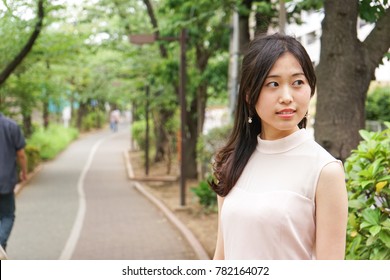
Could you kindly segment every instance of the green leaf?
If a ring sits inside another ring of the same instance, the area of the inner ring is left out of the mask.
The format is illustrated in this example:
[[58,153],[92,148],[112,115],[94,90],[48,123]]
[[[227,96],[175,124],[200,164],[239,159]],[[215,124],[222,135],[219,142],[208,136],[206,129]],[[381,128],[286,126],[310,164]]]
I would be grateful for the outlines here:
[[353,213],[349,213],[348,216],[348,225],[354,229],[357,229],[358,227],[357,220],[356,222],[356,217]]
[[389,252],[387,249],[383,248],[375,248],[376,250],[375,249],[373,253],[370,257],[370,260],[384,260],[388,258]]
[[371,226],[373,225],[365,221],[363,221],[360,225],[360,229],[363,229]]
[[374,236],[378,234],[381,230],[382,229],[381,226],[377,225],[376,226],[372,226],[369,230],[369,232],[372,233],[370,234]]
[[365,203],[363,201],[359,200],[350,200],[348,203],[349,208],[358,209],[364,208],[365,207]]
[[381,167],[383,159],[382,158],[378,158],[380,159],[374,160],[376,161],[372,164],[373,168],[372,172],[373,176],[377,176],[375,175],[377,174],[379,170],[383,169],[382,165]]
[[[368,180],[366,181],[362,181],[360,185],[362,189],[364,189],[371,184],[375,183],[374,182],[374,180]],[[365,170],[365,175],[366,173],[367,177],[371,177],[371,175],[369,171]]]
[[390,228],[390,219],[389,219],[385,220],[385,221],[380,224],[385,227]]
[[353,252],[355,254],[359,249],[361,245],[362,240],[362,236],[361,235],[357,235],[357,236],[353,238],[351,243],[349,244],[348,249],[349,252]]
[[[359,176],[360,176],[365,179],[371,179],[372,177],[372,168],[368,168],[370,169],[366,169],[359,172]],[[363,186],[365,187],[373,180],[368,180],[366,181],[362,181],[361,184],[363,188]]]
[[359,133],[361,136],[365,141],[369,141],[370,140],[372,136],[371,137],[371,133],[366,130],[359,130]]
[[386,247],[390,248],[390,233],[386,231],[381,231],[379,234],[379,238],[386,246]]
[[374,209],[365,209],[362,213],[362,215],[365,221],[372,225],[379,225],[380,213],[381,212],[377,209],[373,210]]
[[366,244],[368,246],[370,246],[376,241],[377,237],[375,236],[371,236],[367,239]]
[[389,181],[390,179],[390,175],[386,176],[376,179],[378,180],[376,181]]

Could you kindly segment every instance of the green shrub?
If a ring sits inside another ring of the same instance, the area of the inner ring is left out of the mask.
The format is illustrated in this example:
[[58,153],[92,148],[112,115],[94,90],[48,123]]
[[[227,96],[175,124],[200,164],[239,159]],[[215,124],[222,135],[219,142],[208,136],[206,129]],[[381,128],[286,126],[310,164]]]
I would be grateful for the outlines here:
[[209,173],[211,170],[211,162],[214,155],[226,142],[231,132],[232,124],[231,124],[211,129],[207,134],[202,135],[198,138],[197,147],[197,159],[201,164],[203,173]]
[[[27,159],[27,172],[29,173],[33,171],[39,164],[41,162],[40,151],[37,147],[27,144],[24,149]],[[17,174],[21,173],[20,172],[20,166],[18,162],[17,169]]]
[[30,145],[26,145],[25,149],[26,157],[27,155],[28,168],[28,172],[32,172],[39,164],[41,161],[40,153],[40,149],[38,147]]
[[212,190],[207,181],[212,181],[211,170],[211,164],[213,157],[218,150],[225,144],[227,139],[231,132],[232,124],[229,124],[224,126],[218,127],[212,129],[206,134],[201,135],[198,139],[197,146],[197,159],[200,163],[202,168],[201,172],[207,176],[209,180],[204,180],[200,181],[197,187],[192,188],[192,192],[198,197],[199,203],[203,206],[205,211],[217,211],[217,197],[216,193]]
[[349,202],[349,213],[347,235],[347,246],[346,259],[390,259],[390,149],[390,123],[386,122],[387,129],[380,132],[369,132],[361,129],[360,134],[364,140],[360,142],[358,147],[347,160],[345,164]]
[[61,151],[68,146],[68,144],[78,137],[78,131],[74,128],[66,128],[60,125],[50,125],[46,130],[43,128],[37,129],[33,134],[27,141],[28,145],[34,146],[40,150],[40,157],[45,160],[54,158]]
[[376,87],[368,94],[366,104],[366,119],[369,120],[386,121],[390,122],[390,87]]
[[200,205],[202,205],[206,211],[216,211],[217,209],[217,198],[216,194],[211,188],[207,182],[208,181],[200,181],[197,187],[195,187],[191,188],[191,190],[198,198]]
[[[132,137],[136,142],[138,146],[141,150],[145,150],[146,136],[146,121],[144,120],[140,120],[132,123],[131,128]],[[150,119],[149,124],[149,145],[152,146],[155,141],[154,131],[153,127],[153,123]]]
[[96,111],[98,112],[92,112],[90,113],[82,119],[81,129],[84,131],[89,131],[95,128],[100,129],[98,128],[102,128],[105,123],[107,123],[106,119],[106,115],[105,113],[101,111]]

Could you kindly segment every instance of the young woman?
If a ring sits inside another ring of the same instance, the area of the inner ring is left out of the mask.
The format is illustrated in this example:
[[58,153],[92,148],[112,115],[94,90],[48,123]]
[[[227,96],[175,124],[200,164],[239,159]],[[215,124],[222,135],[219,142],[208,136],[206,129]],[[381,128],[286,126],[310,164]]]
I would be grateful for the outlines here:
[[216,154],[214,166],[215,182],[211,182],[212,187],[218,195],[219,220],[217,244],[214,259],[344,259],[347,217],[347,196],[343,165],[314,141],[305,129],[309,102],[315,91],[316,79],[311,60],[302,45],[294,37],[276,34],[256,38],[252,41],[242,63],[241,81],[234,126],[226,145]]

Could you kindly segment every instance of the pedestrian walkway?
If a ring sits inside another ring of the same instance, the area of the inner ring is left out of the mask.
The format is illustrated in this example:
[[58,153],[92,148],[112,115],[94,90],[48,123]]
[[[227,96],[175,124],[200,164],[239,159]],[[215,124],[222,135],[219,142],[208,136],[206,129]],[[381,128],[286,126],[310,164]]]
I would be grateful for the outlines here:
[[135,189],[133,184],[128,179],[123,154],[130,144],[129,127],[123,124],[115,134],[107,130],[89,134],[71,144],[69,148],[52,161],[44,164],[42,169],[23,189],[17,197],[17,208],[15,225],[9,241],[7,253],[10,259],[36,259],[40,260],[63,259],[113,260],[124,259],[195,259],[196,255],[192,248],[158,208]]

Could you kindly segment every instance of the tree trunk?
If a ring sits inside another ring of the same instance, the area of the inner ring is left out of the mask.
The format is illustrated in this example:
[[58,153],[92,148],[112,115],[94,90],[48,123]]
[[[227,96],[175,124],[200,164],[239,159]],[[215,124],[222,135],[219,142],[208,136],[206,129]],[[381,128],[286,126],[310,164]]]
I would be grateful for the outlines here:
[[185,167],[185,173],[187,178],[196,179],[197,177],[197,162],[196,145],[199,134],[198,131],[199,126],[198,125],[197,111],[198,103],[195,97],[191,102],[190,106],[190,110],[187,114],[186,119],[187,135],[185,135],[186,139],[185,161],[184,165]]
[[87,105],[86,103],[80,103],[77,113],[77,128],[80,130],[82,130],[82,122],[83,118],[87,115],[88,110]]
[[[196,98],[192,99],[190,106],[189,105],[190,110],[187,114],[186,118],[188,133],[186,141],[187,145],[186,156],[186,165],[185,163],[186,173],[187,177],[195,179],[198,177],[198,171],[197,156],[196,147],[199,136],[202,133],[205,115],[205,110],[207,102],[207,95],[208,81],[204,80],[199,83],[196,92]],[[210,56],[213,50],[205,49],[202,42],[201,42],[196,45],[196,65],[198,73],[202,73],[206,70]]]
[[[208,80],[202,80],[198,86],[196,92],[196,102],[197,102],[196,106],[197,110],[196,109],[197,123],[197,135],[201,134],[203,130],[203,126],[204,122],[206,105],[207,101],[207,96]],[[210,50],[204,49],[202,44],[198,44],[196,47],[196,66],[199,73],[205,73],[211,53]]]
[[[174,111],[169,111],[163,108],[159,108],[157,111],[159,122],[155,122],[155,124],[161,123],[160,127],[155,127],[155,135],[156,141],[155,146],[156,152],[154,160],[156,162],[161,162],[167,155],[168,161],[167,171],[169,175],[171,169],[170,165],[172,156],[171,154],[172,150],[169,146],[171,144],[168,137],[168,132],[164,124],[174,115]],[[149,18],[153,27],[156,38],[160,38],[160,34],[157,19],[155,15],[154,10],[152,4],[149,0],[143,0],[148,12]],[[165,59],[169,58],[168,57],[168,52],[164,45],[160,42],[158,42],[159,46],[160,56]],[[177,96],[179,96],[178,86],[174,83],[173,87]]]
[[31,114],[25,115],[26,114],[22,114],[23,122],[24,133],[26,138],[27,138],[31,136],[33,131],[32,130],[32,121]]
[[[156,151],[155,155],[154,162],[159,162],[166,158],[166,156],[170,157],[169,152],[169,148],[168,146],[170,145],[165,125],[172,117],[174,112],[170,111],[161,109],[159,110],[154,115],[154,126],[155,138],[156,144],[155,142]],[[170,170],[170,168],[167,169]]]
[[47,129],[49,124],[49,111],[48,109],[49,105],[47,101],[44,101],[43,104],[43,116],[42,114],[43,120],[43,124],[45,129]]
[[[46,87],[45,86],[43,93],[44,93],[43,100],[43,116],[42,114],[43,120],[43,124],[45,129],[47,129],[49,125],[49,97],[50,93],[48,93],[48,91]],[[46,68],[50,73],[50,63],[47,59],[46,62]]]
[[241,55],[245,54],[246,51],[248,47],[249,41],[250,43],[249,23],[249,19],[250,13],[252,6],[253,0],[242,0],[242,4],[245,8],[246,11],[239,14],[239,51]]
[[[344,1],[329,0],[325,2],[325,17],[322,24],[321,51],[320,63],[317,69],[318,82],[317,91],[317,103],[315,123],[315,137],[318,143],[328,150],[333,156],[344,161],[350,154],[351,150],[357,147],[360,139],[358,132],[365,124],[365,101],[368,88],[380,59],[389,47],[389,42],[382,47],[378,40],[377,28],[382,33],[386,23],[377,23],[376,27],[371,33],[377,47],[369,49],[372,39],[367,38],[365,43],[360,43],[357,36],[358,0],[352,0]],[[381,41],[390,41],[385,38],[385,32]],[[389,12],[383,17],[389,17]]]
[[43,25],[44,11],[44,7],[43,0],[39,0],[37,4],[38,12],[38,20],[35,26],[34,30],[29,39],[25,45],[21,50],[15,57],[5,68],[0,74],[0,85],[3,84],[16,68],[23,60],[31,50],[33,46],[41,31]]

